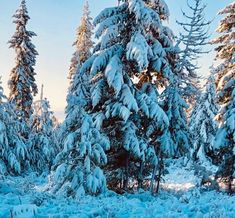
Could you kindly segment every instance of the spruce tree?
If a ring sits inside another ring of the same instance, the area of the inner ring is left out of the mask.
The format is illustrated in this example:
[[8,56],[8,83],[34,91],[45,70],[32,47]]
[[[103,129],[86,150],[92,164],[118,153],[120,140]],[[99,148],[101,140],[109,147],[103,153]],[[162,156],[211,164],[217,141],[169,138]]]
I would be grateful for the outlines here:
[[[111,147],[107,153],[108,159],[108,164],[105,168],[105,174],[107,175],[108,187],[115,190],[126,189],[130,188],[129,181],[134,180],[142,182],[142,178],[152,173],[153,181],[160,172],[160,161],[163,151],[164,142],[168,140],[166,136],[169,123],[167,116],[158,104],[156,87],[154,83],[161,84],[170,79],[173,74],[167,56],[168,50],[172,49],[171,32],[168,28],[162,25],[162,20],[168,18],[168,9],[164,1],[130,0],[126,1],[121,1],[117,7],[108,8],[102,11],[96,18],[94,22],[97,28],[95,36],[98,40],[94,50],[94,54],[86,61],[82,67],[82,72],[89,72],[91,79],[91,98],[92,108],[91,113],[94,119],[96,126],[99,130],[107,135],[110,141]],[[141,78],[141,82],[140,87],[133,83],[133,77]],[[157,76],[159,79],[154,81]]]
[[55,160],[55,164],[53,168],[54,171],[53,176],[53,192],[62,193],[68,196],[77,197],[86,194],[96,195],[106,190],[106,179],[100,167],[108,162],[105,152],[109,147],[109,140],[96,128],[91,116],[89,115],[88,110],[89,94],[86,90],[89,84],[81,78],[86,77],[81,73],[77,76],[75,81],[78,85],[75,95],[71,95],[69,101],[74,103],[60,128],[60,142],[62,150],[57,156]]
[[21,131],[22,126],[17,119],[14,106],[10,103],[8,101],[6,97],[3,92],[3,89],[0,82],[0,174],[6,174],[8,173],[18,175],[24,170],[25,161],[28,155],[27,147],[26,147],[24,139],[17,133]]
[[47,171],[51,168],[54,159],[58,151],[59,151],[55,132],[55,128],[53,121],[54,116],[52,111],[50,109],[49,101],[43,97],[43,85],[42,87],[41,95],[40,100],[33,103],[33,113],[30,119],[30,131],[28,140],[29,156],[29,163],[32,170],[40,172]]
[[93,47],[92,34],[93,27],[92,20],[90,13],[88,1],[86,1],[84,7],[83,12],[83,16],[82,16],[80,25],[77,29],[76,37],[76,41],[72,44],[76,49],[71,60],[71,64],[69,70],[69,75],[68,77],[71,81],[73,84],[74,77],[77,71],[78,67],[90,57],[91,53],[91,48]]
[[36,61],[36,55],[38,54],[34,46],[31,41],[31,38],[37,35],[35,33],[26,29],[27,24],[30,18],[27,9],[25,0],[22,0],[19,8],[13,16],[14,21],[12,22],[16,24],[16,31],[12,38],[9,42],[11,48],[15,49],[16,55],[16,66],[12,70],[10,76],[9,84],[10,92],[9,98],[11,103],[15,104],[17,111],[17,115],[21,120],[25,121],[29,120],[29,119],[32,114],[33,95],[36,95],[38,91],[37,86],[35,82],[35,75],[34,68]]
[[214,146],[218,149],[221,160],[220,168],[218,172],[218,176],[225,180],[228,184],[228,191],[231,192],[232,186],[232,182],[234,178],[235,172],[235,56],[234,54],[235,50],[235,46],[234,42],[235,38],[234,30],[235,24],[234,20],[235,16],[235,3],[233,2],[218,13],[225,16],[221,21],[219,26],[217,30],[221,35],[216,39],[212,42],[219,45],[216,49],[217,53],[217,59],[221,60],[222,62],[216,70],[217,77],[216,80],[217,87],[218,99],[222,107],[220,111],[219,116],[220,126],[216,136]]
[[109,140],[101,133],[96,128],[91,116],[89,114],[90,100],[89,85],[89,75],[85,73],[81,72],[81,66],[90,56],[93,44],[92,39],[92,27],[88,3],[86,2],[84,9],[84,13],[82,18],[81,25],[78,29],[77,34],[77,39],[75,43],[77,50],[74,54],[70,69],[70,76],[71,82],[69,92],[67,98],[66,116],[65,120],[61,126],[59,131],[60,145],[62,147],[62,151],[57,156],[55,162],[53,178],[54,185],[53,190],[55,192],[61,192],[69,196],[77,197],[86,194],[96,195],[106,190],[106,179],[100,167],[108,162],[105,152],[109,147]]
[[208,79],[206,84],[206,88],[200,97],[197,103],[197,106],[190,119],[190,129],[191,135],[193,142],[193,148],[191,152],[192,157],[194,161],[198,161],[204,163],[212,160],[214,151],[213,146],[213,141],[215,137],[218,128],[218,124],[215,120],[215,116],[217,115],[219,108],[217,104],[216,91],[215,80],[212,74]]
[[169,136],[171,139],[169,146],[169,151],[167,154],[168,157],[181,157],[188,153],[191,146],[191,142],[190,137],[188,124],[187,122],[186,109],[188,109],[188,106],[184,99],[182,98],[179,86],[177,81],[175,79],[174,83],[172,83],[166,88],[162,94],[163,102],[163,108],[167,115],[170,123],[169,127],[169,131],[170,135]]
[[[91,51],[94,43],[93,44],[92,38],[93,32],[92,34],[93,27],[92,22],[92,18],[90,17],[90,13],[88,1],[86,1],[84,7],[83,11],[83,15],[81,19],[81,23],[80,25],[77,29],[77,36],[76,40],[73,45],[76,46],[76,50],[71,60],[71,63],[69,71],[69,77],[68,77],[71,81],[70,86],[68,91],[67,100],[66,114],[69,116],[70,111],[73,111],[74,107],[76,107],[77,102],[76,104],[75,98],[79,96],[80,96],[80,86],[83,82],[87,83],[88,82],[86,76],[86,75],[81,76],[80,69],[82,65],[91,55]],[[82,90],[81,90],[84,94],[83,98],[87,98],[88,96],[88,87],[83,86]]]
[[198,58],[203,54],[208,53],[208,51],[203,50],[203,46],[207,45],[209,36],[208,33],[208,28],[211,22],[204,19],[206,6],[203,2],[203,0],[188,0],[187,3],[190,13],[188,14],[183,11],[183,15],[186,20],[182,22],[178,21],[176,22],[181,26],[183,30],[180,34],[177,45],[183,47],[179,51],[180,58],[177,63],[177,67],[178,71],[181,71],[182,91],[184,97],[188,104],[194,105],[197,98],[200,93],[200,79],[198,76],[196,71],[200,68],[197,63]]

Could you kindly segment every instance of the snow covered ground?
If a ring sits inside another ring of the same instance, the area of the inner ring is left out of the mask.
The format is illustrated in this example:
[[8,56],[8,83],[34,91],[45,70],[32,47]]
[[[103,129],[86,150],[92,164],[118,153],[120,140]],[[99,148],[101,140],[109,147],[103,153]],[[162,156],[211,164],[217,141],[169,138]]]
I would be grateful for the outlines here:
[[213,218],[235,218],[235,196],[231,196],[213,191],[200,191],[196,186],[198,178],[194,176],[193,172],[184,167],[179,168],[176,164],[168,168],[169,174],[165,176],[159,195],[155,197],[146,192],[135,194],[118,195],[110,191],[104,195],[96,198],[89,196],[79,200],[67,199],[60,196],[54,196],[49,193],[44,191],[47,181],[46,177],[31,175],[25,178],[19,177],[10,177],[0,178],[0,218],[15,217],[27,218],[34,217],[52,217],[56,218],[69,217],[90,218],[95,217],[106,218],[125,218],[130,217],[137,218],[142,217],[146,218],[159,217],[180,218],[184,217]]

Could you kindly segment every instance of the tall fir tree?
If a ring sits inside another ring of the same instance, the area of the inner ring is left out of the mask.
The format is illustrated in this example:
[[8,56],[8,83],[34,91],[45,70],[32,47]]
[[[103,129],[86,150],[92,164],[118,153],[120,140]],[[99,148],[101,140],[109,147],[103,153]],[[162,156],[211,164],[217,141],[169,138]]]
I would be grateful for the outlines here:
[[[97,128],[108,136],[110,141],[111,147],[107,153],[108,159],[108,164],[105,168],[105,173],[107,176],[108,186],[112,189],[130,189],[129,182],[132,179],[139,181],[138,187],[140,187],[144,177],[152,173],[151,188],[153,192],[153,183],[157,175],[161,175],[160,165],[164,146],[168,139],[166,135],[169,123],[167,116],[158,104],[156,87],[154,83],[161,84],[167,80],[171,80],[172,73],[169,57],[173,48],[171,38],[172,34],[170,30],[162,24],[162,20],[167,19],[168,15],[168,8],[164,1],[132,0],[120,1],[117,7],[108,8],[102,11],[96,18],[94,22],[97,27],[97,30],[95,35],[98,40],[94,50],[94,54],[85,62],[82,68],[82,72],[88,72],[91,76],[91,92],[92,114]],[[140,78],[141,84],[137,85],[131,80],[135,77]],[[153,79],[157,77],[157,81]]]
[[60,192],[70,196],[77,197],[86,194],[96,195],[106,190],[106,179],[100,167],[108,162],[105,152],[109,147],[109,140],[101,133],[96,128],[91,116],[89,114],[90,97],[89,90],[89,75],[85,73],[81,72],[80,68],[85,61],[90,57],[93,44],[92,39],[92,27],[90,15],[87,1],[84,8],[84,13],[82,18],[81,25],[78,29],[77,34],[77,39],[75,43],[77,50],[74,54],[70,69],[70,76],[71,82],[69,92],[67,98],[66,117],[60,129],[60,143],[62,147],[62,151],[57,156],[55,162],[53,178],[54,185],[53,190],[55,192]]
[[[91,51],[93,47],[92,35],[93,35],[92,31],[93,29],[92,18],[90,17],[90,13],[88,1],[86,1],[84,7],[83,11],[83,15],[81,19],[81,23],[79,27],[77,29],[77,36],[76,40],[73,45],[77,48],[71,60],[71,63],[69,71],[69,78],[71,82],[70,85],[68,92],[67,99],[67,105],[65,113],[69,115],[70,111],[72,111],[74,106],[76,106],[76,102],[75,97],[80,96],[80,85],[85,82],[86,83],[88,82],[88,78],[86,78],[86,75],[81,76],[80,69],[82,65],[91,55]],[[84,94],[84,97],[88,95],[88,87],[83,86],[84,90],[81,90]]]
[[8,101],[7,97],[3,94],[3,89],[0,82],[0,174],[6,174],[8,173],[18,175],[24,170],[25,162],[28,155],[27,145],[26,147],[25,140],[17,133],[21,130],[22,126],[17,119],[14,106],[10,103]]
[[192,159],[201,163],[211,162],[214,152],[213,143],[216,133],[218,129],[218,123],[214,120],[219,110],[219,107],[217,103],[216,93],[216,89],[214,76],[212,73],[208,79],[206,84],[206,88],[199,99],[195,108],[190,119],[190,128],[191,136],[193,143],[193,148],[191,152]]
[[78,67],[90,57],[91,53],[91,49],[93,46],[92,36],[93,34],[92,32],[93,28],[92,19],[90,15],[90,13],[88,1],[85,1],[85,3],[83,11],[83,16],[82,16],[80,25],[77,29],[77,31],[76,36],[77,36],[76,40],[73,44],[73,45],[76,49],[71,60],[71,64],[69,69],[69,73],[68,77],[71,81],[73,84],[74,77],[77,71]]
[[219,149],[219,154],[221,158],[220,168],[218,172],[218,177],[222,177],[228,184],[228,191],[231,192],[232,186],[232,182],[234,178],[235,174],[235,54],[235,46],[234,42],[235,38],[234,30],[235,24],[235,3],[233,2],[222,10],[219,14],[226,16],[221,21],[219,26],[217,30],[221,35],[216,39],[212,42],[219,45],[216,49],[217,53],[217,59],[221,60],[222,62],[216,70],[217,77],[216,80],[218,96],[219,101],[222,107],[219,116],[220,126],[215,139],[215,148]]
[[13,16],[14,21],[12,22],[16,24],[16,31],[12,38],[9,42],[11,48],[15,49],[16,55],[16,66],[12,70],[10,76],[9,84],[10,92],[9,97],[10,101],[16,106],[17,110],[17,114],[20,119],[24,121],[28,121],[32,114],[33,110],[32,110],[33,96],[37,94],[38,90],[35,81],[35,74],[34,68],[36,61],[36,55],[38,55],[37,51],[35,50],[35,46],[31,43],[31,38],[36,35],[35,33],[26,29],[27,24],[30,18],[27,9],[25,0],[22,0],[19,8]]
[[197,98],[200,93],[200,79],[196,71],[200,68],[197,63],[198,58],[203,54],[208,53],[208,51],[203,50],[203,46],[207,45],[209,37],[208,32],[209,26],[211,22],[204,19],[206,6],[203,2],[203,0],[187,0],[187,5],[190,12],[192,13],[188,14],[183,11],[183,15],[186,20],[182,22],[178,21],[176,22],[181,26],[183,30],[180,34],[177,45],[183,47],[179,51],[180,58],[177,63],[177,67],[178,71],[181,71],[181,77],[182,85],[181,83],[184,98],[191,106],[194,105]]

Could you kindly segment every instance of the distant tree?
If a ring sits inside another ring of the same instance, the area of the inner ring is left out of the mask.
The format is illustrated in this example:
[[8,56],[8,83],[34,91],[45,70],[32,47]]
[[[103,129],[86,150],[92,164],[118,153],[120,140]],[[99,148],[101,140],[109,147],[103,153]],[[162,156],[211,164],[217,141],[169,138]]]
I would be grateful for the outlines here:
[[232,183],[234,179],[235,173],[235,57],[234,53],[235,51],[235,46],[234,42],[235,38],[234,30],[235,24],[235,13],[234,15],[235,7],[235,3],[233,2],[222,10],[220,14],[226,16],[221,21],[217,31],[222,34],[216,39],[212,42],[219,45],[216,49],[217,53],[217,59],[223,61],[216,70],[216,79],[218,98],[220,103],[222,107],[219,114],[218,118],[220,122],[220,126],[216,136],[214,145],[218,150],[221,157],[221,163],[220,168],[217,174],[218,177],[222,177],[228,183],[229,187],[229,192],[231,192],[232,187]]
[[179,86],[177,81],[175,79],[174,83],[170,84],[164,91],[162,94],[163,100],[163,108],[167,115],[170,123],[169,128],[170,135],[169,135],[171,140],[170,141],[169,148],[168,157],[181,157],[185,155],[189,152],[191,146],[191,142],[190,138],[189,129],[187,121],[186,110],[188,107],[187,103],[185,101],[181,96],[181,94]]
[[75,76],[79,66],[89,58],[91,54],[91,48],[93,47],[92,34],[93,27],[92,23],[92,19],[90,15],[90,13],[88,1],[86,1],[84,7],[83,12],[83,16],[82,16],[80,25],[77,29],[77,36],[76,40],[73,44],[74,47],[75,45],[76,50],[71,60],[71,64],[69,70],[69,75],[68,77],[71,81],[72,84]]
[[[173,48],[171,38],[171,31],[166,27],[162,25],[162,21],[168,17],[168,8],[164,1],[127,0],[129,1],[120,1],[117,7],[108,8],[102,11],[96,18],[94,22],[97,27],[95,36],[99,40],[94,49],[94,53],[83,65],[82,72],[88,72],[91,76],[91,92],[92,114],[97,128],[108,136],[110,141],[111,147],[107,154],[109,160],[107,165],[104,169],[107,177],[108,187],[114,190],[130,189],[130,181],[132,180],[141,182],[143,177],[152,174],[153,179],[151,183],[152,184],[161,173],[161,159],[164,146],[163,142],[167,141],[166,135],[169,123],[167,116],[157,103],[157,92],[155,84],[161,84],[170,79],[172,73],[167,54],[170,54],[167,50]],[[139,84],[134,84],[132,80],[136,76],[139,80]],[[154,191],[153,185],[151,185],[152,191]],[[153,80],[157,77],[157,81]]]
[[45,171],[50,169],[53,163],[53,161],[58,151],[59,151],[56,137],[55,132],[54,120],[54,116],[52,111],[50,111],[50,107],[49,103],[47,99],[43,97],[43,85],[42,88],[40,100],[33,103],[34,112],[31,117],[30,122],[30,131],[28,139],[29,155],[29,163],[31,168],[36,171],[41,172]]
[[10,93],[9,98],[11,103],[15,104],[17,111],[17,116],[24,121],[28,121],[33,112],[32,107],[33,99],[33,95],[36,95],[38,91],[37,86],[35,82],[35,75],[34,68],[36,61],[36,55],[38,54],[34,46],[31,41],[31,38],[36,35],[35,33],[27,30],[26,26],[30,18],[28,15],[28,13],[25,0],[22,0],[19,8],[13,16],[16,27],[16,31],[12,38],[9,42],[10,48],[14,48],[16,53],[16,65],[11,72],[10,77],[9,83]]
[[17,119],[15,112],[14,107],[11,103],[9,103],[6,97],[3,92],[3,89],[0,82],[0,174],[7,174],[5,173],[15,174],[19,175],[23,171],[26,159],[28,155],[27,147],[26,147],[24,139],[17,133],[21,130],[22,126]]
[[216,95],[216,91],[215,80],[212,74],[208,79],[206,84],[206,88],[199,99],[197,103],[197,107],[195,107],[195,111],[193,111],[190,121],[190,130],[193,143],[193,148],[191,152],[194,161],[199,161],[203,163],[210,161],[213,156],[214,149],[213,148],[213,142],[218,128],[218,124],[215,120],[215,117],[219,111],[219,107],[217,103]]
[[199,78],[196,71],[200,68],[197,63],[198,58],[203,54],[208,53],[208,51],[203,50],[203,46],[207,45],[209,37],[208,33],[208,29],[211,21],[206,21],[204,17],[205,16],[204,12],[207,5],[203,4],[203,0],[187,0],[188,9],[192,12],[189,14],[182,12],[184,17],[185,22],[176,21],[184,29],[181,33],[177,44],[183,47],[179,51],[180,58],[177,64],[178,71],[182,71],[181,76],[182,84],[181,84],[183,91],[183,95],[185,99],[190,104],[194,104],[197,97],[200,93],[200,83]]
[[84,86],[80,87],[82,83],[86,82],[88,86],[88,78],[86,74],[81,75],[80,69],[82,65],[91,55],[91,50],[93,46],[92,35],[93,35],[92,30],[93,30],[92,19],[90,16],[88,1],[86,1],[84,7],[83,11],[83,15],[81,19],[81,23],[77,30],[77,38],[73,45],[76,46],[76,50],[71,61],[71,65],[69,71],[69,78],[71,81],[70,86],[68,91],[67,100],[66,113],[69,117],[69,113],[73,111],[74,108],[78,102],[75,101],[76,98],[81,95],[80,91],[83,92],[83,98],[88,98],[88,91],[89,87]]

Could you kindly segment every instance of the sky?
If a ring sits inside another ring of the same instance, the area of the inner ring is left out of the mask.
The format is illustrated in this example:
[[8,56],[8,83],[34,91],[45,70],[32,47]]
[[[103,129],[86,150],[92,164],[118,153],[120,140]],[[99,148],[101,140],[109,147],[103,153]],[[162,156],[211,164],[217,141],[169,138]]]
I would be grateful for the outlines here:
[[[69,82],[67,78],[70,60],[74,51],[72,44],[75,39],[76,28],[79,24],[82,15],[82,11],[84,0],[26,0],[31,19],[28,24],[28,29],[33,31],[38,35],[32,39],[39,54],[35,70],[37,74],[36,79],[39,88],[44,84],[44,95],[50,101],[51,107],[59,119],[63,119],[63,112],[66,105],[66,98]],[[8,41],[14,33],[16,27],[12,22],[12,16],[19,5],[20,0],[0,0],[0,74],[2,77],[3,86],[6,94],[9,92],[7,84],[11,70],[14,66],[14,62],[15,54],[13,49],[9,49]],[[215,31],[221,18],[216,14],[233,0],[203,0],[207,7],[205,13],[206,19],[213,21],[210,27],[211,38],[217,37]],[[181,9],[188,13],[187,5],[187,0],[165,0],[168,5],[171,17],[166,25],[169,25],[175,33],[177,35],[181,29],[175,22],[177,20],[184,21]],[[92,18],[98,15],[100,11],[107,7],[115,6],[118,0],[89,0]],[[207,75],[216,53],[212,52],[203,56],[197,61],[201,68],[198,73],[203,76]],[[208,47],[207,49],[213,49],[213,47]],[[37,100],[38,96],[34,99]]]

